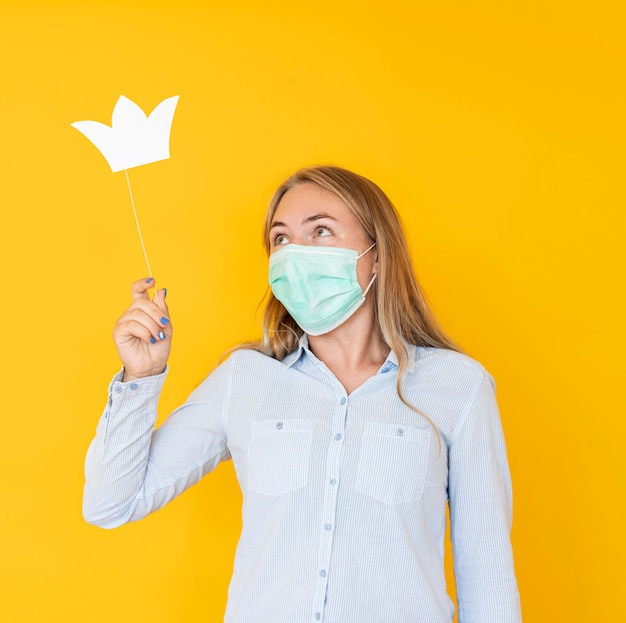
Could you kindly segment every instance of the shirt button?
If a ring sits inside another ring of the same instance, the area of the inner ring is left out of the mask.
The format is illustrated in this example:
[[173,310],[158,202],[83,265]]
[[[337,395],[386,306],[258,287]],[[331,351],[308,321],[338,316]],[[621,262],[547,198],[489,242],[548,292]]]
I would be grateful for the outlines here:
[[284,423],[282,422],[277,422],[276,425],[276,429],[278,430],[282,430],[284,426]]
[[326,570],[322,569],[319,571],[319,575],[323,578],[326,577]]
[[402,428],[397,428],[396,433],[399,436],[404,436],[405,432],[406,431]]
[[346,402],[346,398],[344,397],[342,397],[340,403],[342,405],[344,405]]
[[321,614],[318,612],[317,611],[314,615],[315,620],[319,621],[321,618]]
[[138,385],[137,383],[131,383],[130,388],[132,390],[137,390],[139,386]]
[[342,434],[340,433],[336,433],[334,437],[335,441],[340,441],[342,438]]
[[329,531],[332,529],[332,525],[330,523],[326,523],[324,526],[324,530]]
[[337,482],[335,478],[330,478],[329,480],[329,484],[332,486],[336,485],[336,481]]
[[123,388],[120,386],[116,386],[114,389],[115,392],[119,394],[123,392]]

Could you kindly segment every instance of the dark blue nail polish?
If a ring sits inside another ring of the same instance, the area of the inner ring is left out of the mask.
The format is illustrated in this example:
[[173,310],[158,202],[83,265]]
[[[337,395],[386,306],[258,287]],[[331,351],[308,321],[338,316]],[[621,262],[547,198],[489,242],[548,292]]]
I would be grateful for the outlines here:
[[163,298],[166,298],[167,294],[167,289],[165,288],[163,288]]
[[158,337],[162,340],[163,340],[167,337],[166,336],[162,331],[158,333]]
[[154,278],[150,277],[146,279],[146,283],[151,283],[153,279]]
[[162,323],[160,324],[167,325],[169,323],[169,319],[165,317],[162,317],[160,321]]
[[153,345],[154,344],[156,343],[156,339],[152,336],[150,337],[150,341]]

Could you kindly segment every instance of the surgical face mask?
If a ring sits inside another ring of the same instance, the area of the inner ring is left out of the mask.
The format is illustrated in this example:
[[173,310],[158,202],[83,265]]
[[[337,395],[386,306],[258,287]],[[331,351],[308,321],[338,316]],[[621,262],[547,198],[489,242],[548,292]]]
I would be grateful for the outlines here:
[[375,243],[360,255],[354,250],[332,247],[305,246],[290,244],[272,254],[269,263],[269,283],[275,296],[284,306],[300,327],[309,335],[318,336],[333,330],[347,320],[365,302],[365,297],[376,277],[374,273],[364,293],[358,282],[356,268],[358,259],[364,255],[374,247]]

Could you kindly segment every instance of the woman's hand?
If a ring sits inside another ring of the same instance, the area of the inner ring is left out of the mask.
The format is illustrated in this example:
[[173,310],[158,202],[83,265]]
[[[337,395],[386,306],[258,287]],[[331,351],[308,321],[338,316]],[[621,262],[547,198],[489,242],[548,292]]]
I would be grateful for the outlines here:
[[113,337],[119,355],[124,367],[124,382],[162,373],[166,366],[170,351],[172,331],[168,308],[165,302],[165,290],[160,290],[156,293],[154,302],[149,299],[148,290],[154,286],[154,279],[144,279],[134,283],[132,287],[133,302],[117,322],[113,331]]

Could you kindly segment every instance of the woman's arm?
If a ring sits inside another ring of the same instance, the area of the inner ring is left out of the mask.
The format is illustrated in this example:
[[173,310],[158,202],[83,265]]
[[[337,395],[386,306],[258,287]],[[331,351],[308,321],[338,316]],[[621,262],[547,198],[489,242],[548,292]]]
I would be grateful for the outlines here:
[[211,374],[180,408],[171,414],[161,427],[155,430],[158,398],[167,373],[126,383],[121,382],[122,372],[116,376],[110,386],[108,403],[98,424],[96,435],[88,450],[85,466],[86,480],[83,499],[83,515],[88,522],[106,528],[112,528],[141,518],[162,507],[217,466],[219,462],[229,458],[223,420],[227,391],[228,361]]
[[164,289],[157,293],[157,302],[150,301],[148,291],[153,285],[153,279],[136,281],[132,288],[133,303],[117,322],[113,332],[114,341],[124,368],[114,379],[109,388],[109,399],[87,454],[85,469],[86,481],[83,500],[83,514],[88,522],[104,527],[111,528],[142,517],[164,505],[229,456],[223,430],[223,401],[226,391],[226,364],[202,384],[205,391],[200,394],[196,393],[159,428],[155,430],[158,400],[165,378],[172,333]]
[[505,443],[491,377],[485,373],[470,406],[453,435],[449,451],[449,497],[454,565],[459,611],[459,623],[520,623],[521,615],[510,538],[512,515],[512,492]]

